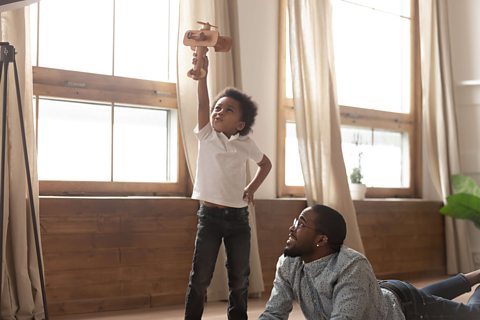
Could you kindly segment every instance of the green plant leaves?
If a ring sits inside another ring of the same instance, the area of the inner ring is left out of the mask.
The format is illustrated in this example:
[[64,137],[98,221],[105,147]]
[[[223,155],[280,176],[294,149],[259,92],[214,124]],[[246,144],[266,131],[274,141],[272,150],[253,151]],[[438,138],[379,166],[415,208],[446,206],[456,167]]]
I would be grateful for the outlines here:
[[440,212],[445,215],[455,218],[462,219],[467,219],[473,221],[476,227],[480,228],[480,188],[472,178],[461,175],[454,175],[452,178],[452,186],[454,194],[447,197],[447,204],[439,210]]
[[480,228],[480,197],[471,194],[463,193],[459,193],[447,197],[447,205],[446,205],[440,209],[440,212],[445,215],[460,219],[467,219],[473,221],[478,228]]
[[462,175],[453,175],[452,178],[452,184],[453,192],[454,194],[459,193],[465,193],[474,195],[478,197],[480,197],[480,188],[477,184],[475,180],[474,180],[470,177]]
[[361,169],[358,167],[354,167],[356,168],[353,168],[352,172],[350,175],[350,179],[351,183],[355,183],[360,184],[362,183],[363,174],[362,176]]

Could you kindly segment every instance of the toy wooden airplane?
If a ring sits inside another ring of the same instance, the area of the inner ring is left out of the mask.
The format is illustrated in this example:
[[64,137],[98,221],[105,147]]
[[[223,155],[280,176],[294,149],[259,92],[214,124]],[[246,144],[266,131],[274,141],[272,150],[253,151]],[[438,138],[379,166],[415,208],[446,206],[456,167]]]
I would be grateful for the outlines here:
[[188,71],[187,75],[193,79],[197,80],[206,77],[206,71],[202,69],[203,64],[203,60],[209,47],[214,47],[216,52],[226,52],[231,49],[232,41],[231,37],[221,36],[217,30],[211,30],[212,27],[216,28],[218,27],[212,25],[207,22],[202,22],[198,21],[196,22],[204,26],[199,30],[189,30],[184,34],[183,44],[192,48],[196,53],[197,62],[192,69]]

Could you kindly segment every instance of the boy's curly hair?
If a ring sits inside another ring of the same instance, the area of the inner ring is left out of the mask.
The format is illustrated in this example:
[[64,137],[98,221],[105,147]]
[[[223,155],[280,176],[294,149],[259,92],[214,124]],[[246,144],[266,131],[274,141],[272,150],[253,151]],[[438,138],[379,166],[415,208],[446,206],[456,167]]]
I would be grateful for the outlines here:
[[251,97],[237,89],[232,87],[227,87],[221,92],[217,96],[212,105],[212,110],[217,103],[219,99],[224,97],[228,97],[233,99],[239,102],[240,107],[241,111],[241,117],[243,122],[245,122],[245,127],[238,133],[242,136],[245,136],[250,132],[255,120],[257,113],[257,104],[253,101]]

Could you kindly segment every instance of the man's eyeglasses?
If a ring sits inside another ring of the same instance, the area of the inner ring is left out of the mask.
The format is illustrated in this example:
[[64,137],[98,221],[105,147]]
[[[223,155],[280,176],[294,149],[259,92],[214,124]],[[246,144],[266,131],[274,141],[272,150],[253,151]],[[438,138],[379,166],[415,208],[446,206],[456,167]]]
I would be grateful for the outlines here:
[[293,223],[293,230],[295,231],[300,228],[307,228],[311,229],[316,230],[316,228],[311,226],[306,225],[304,222],[296,218],[294,218]]

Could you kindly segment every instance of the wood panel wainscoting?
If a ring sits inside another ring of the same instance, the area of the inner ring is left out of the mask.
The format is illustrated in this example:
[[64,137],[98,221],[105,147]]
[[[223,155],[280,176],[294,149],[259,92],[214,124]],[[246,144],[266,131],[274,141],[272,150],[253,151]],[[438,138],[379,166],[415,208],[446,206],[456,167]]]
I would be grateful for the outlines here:
[[45,197],[40,199],[40,215],[47,295],[49,311],[53,315],[153,307],[166,305],[179,304],[184,301],[195,239],[197,201],[184,198],[121,198]]
[[442,203],[434,201],[412,200],[397,200],[393,199],[388,201],[382,200],[354,201],[361,235],[366,255],[370,261],[378,278],[385,279],[392,276],[399,279],[410,279],[420,277],[446,275],[446,255],[444,221],[443,216],[439,213]]
[[[44,257],[46,285],[49,311],[51,315],[61,315],[165,306],[183,304],[190,270],[195,238],[197,201],[186,198],[174,198],[40,197],[41,237]],[[378,277],[394,276],[398,278],[425,275],[445,275],[445,252],[443,218],[438,212],[441,202],[407,200],[366,200],[355,202],[360,229],[366,252]],[[270,294],[277,260],[283,249],[292,220],[307,205],[304,199],[282,199],[260,200],[256,201],[256,218],[260,255],[265,286],[265,297]]]

